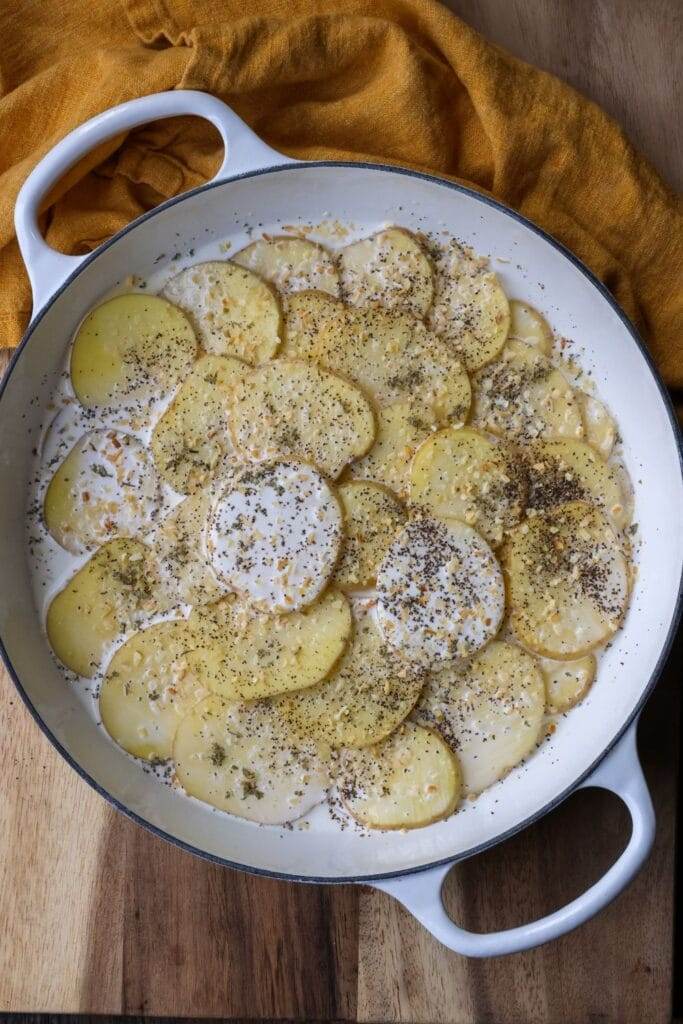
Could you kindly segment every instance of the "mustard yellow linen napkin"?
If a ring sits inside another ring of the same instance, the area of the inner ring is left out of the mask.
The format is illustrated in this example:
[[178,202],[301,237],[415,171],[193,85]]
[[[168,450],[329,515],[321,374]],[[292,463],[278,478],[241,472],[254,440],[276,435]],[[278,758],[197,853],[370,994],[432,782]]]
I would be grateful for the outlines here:
[[[203,89],[227,101],[271,146],[300,158],[364,159],[408,165],[467,183],[513,206],[566,244],[599,275],[643,332],[669,385],[683,387],[683,287],[683,221],[680,204],[603,111],[555,78],[506,55],[433,0],[126,0],[99,4],[88,0],[20,0],[0,10],[0,344],[15,345],[28,319],[31,297],[13,231],[12,212],[18,189],[33,166],[58,139],[92,115],[122,101],[164,89]],[[207,180],[219,163],[221,148],[213,128],[193,119],[175,119],[139,129],[99,149],[70,172],[47,200],[44,218],[47,239],[62,251],[83,254],[158,201]]]

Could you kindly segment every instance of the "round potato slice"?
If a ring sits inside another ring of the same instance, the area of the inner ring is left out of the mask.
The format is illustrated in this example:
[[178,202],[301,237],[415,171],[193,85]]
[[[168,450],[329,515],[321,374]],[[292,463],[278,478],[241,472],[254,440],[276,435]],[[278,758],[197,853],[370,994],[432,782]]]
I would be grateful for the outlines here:
[[355,479],[365,479],[387,487],[404,498],[408,498],[411,461],[419,446],[430,433],[432,427],[416,414],[410,400],[406,400],[377,410],[377,424],[375,441],[367,454],[352,463],[348,468],[348,474]]
[[578,440],[535,441],[519,449],[525,462],[529,482],[527,503],[529,512],[544,512],[557,505],[577,500],[585,501],[597,505],[619,531],[628,524],[629,512],[617,473],[603,460],[589,444]]
[[519,522],[523,514],[526,488],[524,476],[505,444],[495,444],[478,431],[468,428],[448,428],[432,435],[419,447],[412,461],[410,479],[410,499],[412,503],[425,507],[437,517],[459,519],[476,528],[490,544],[499,545],[504,533]]
[[580,390],[574,392],[582,414],[586,442],[587,441],[605,460],[609,457],[614,447],[617,434],[616,425],[604,404],[594,397]]
[[519,300],[510,300],[510,324],[508,336],[508,340],[516,340],[539,350],[543,354],[548,356],[552,353],[553,339],[553,334],[547,322],[535,308]]
[[257,274],[284,294],[313,289],[328,293],[334,296],[339,296],[339,278],[332,254],[318,244],[302,238],[284,236],[264,238],[250,244],[231,258],[233,262]]
[[288,299],[283,353],[289,357],[305,359],[318,364],[353,381],[381,407],[408,400],[414,404],[413,414],[429,425],[464,422],[468,414],[471,400],[470,381],[461,360],[448,344],[426,328],[423,322],[409,314],[386,310],[376,306],[350,309],[341,302],[319,292],[302,292]]
[[352,629],[351,611],[345,598],[339,592],[329,591],[305,610],[285,615],[269,615],[257,612],[229,598],[211,606],[193,609],[189,622],[204,652],[204,659],[208,672],[207,679],[212,691],[227,699],[248,700],[272,696],[316,684],[328,674],[344,651]]
[[172,604],[184,603],[192,605],[204,605],[218,600],[227,592],[227,588],[221,583],[213,569],[208,555],[207,540],[208,521],[213,499],[212,491],[204,490],[187,497],[174,508],[157,527],[153,537],[153,548],[158,560],[161,585],[167,594]]
[[495,641],[469,661],[455,663],[431,678],[414,714],[420,723],[434,728],[455,751],[462,771],[464,795],[477,795],[503,777],[533,751],[541,739],[545,709],[545,690],[543,676],[534,658],[513,644]]
[[54,653],[67,668],[84,677],[93,677],[98,670],[104,655],[117,638],[157,611],[163,610],[165,605],[158,593],[157,566],[149,548],[140,541],[131,539],[115,539],[102,546],[53,599],[48,610],[46,626],[48,638]]
[[591,654],[574,661],[556,661],[544,658],[538,659],[545,680],[547,710],[551,715],[568,711],[583,699],[594,681],[597,669],[595,656]]
[[269,359],[276,353],[280,342],[281,313],[279,301],[273,289],[257,275],[233,262],[210,261],[186,268],[170,280],[163,290],[163,295],[187,313],[206,352],[221,355],[233,356],[252,364],[257,364]]
[[403,228],[390,227],[370,237],[348,245],[339,254],[342,294],[344,301],[353,306],[360,306],[377,303],[389,309],[403,310],[422,318],[432,304],[434,288],[431,261],[415,237]]
[[579,438],[583,437],[583,425],[580,409],[573,390],[563,375],[542,353],[528,345],[512,340],[506,345],[500,359],[480,371],[474,379],[473,423],[494,434],[526,440],[560,437]]
[[150,627],[133,635],[114,655],[106,671],[99,697],[99,706],[102,723],[115,742],[132,755],[151,761],[166,760],[171,757],[173,740],[179,723],[196,703],[210,694],[193,665],[191,655],[196,644],[195,637],[185,621],[168,621]]
[[469,656],[495,636],[502,620],[505,604],[505,594],[501,570],[488,544],[473,528],[456,520],[441,520],[426,515],[410,520],[395,538],[377,572],[377,615],[379,627],[387,643],[407,657],[430,668],[450,659]]
[[282,824],[299,818],[322,800],[329,785],[329,750],[314,739],[294,736],[276,707],[267,700],[238,704],[213,695],[196,705],[182,721],[177,729],[173,751],[177,779],[188,794],[219,809],[262,824]]
[[63,548],[77,554],[93,549],[117,536],[129,537],[144,536],[153,526],[161,505],[161,496],[158,478],[143,445],[133,436],[113,430],[97,430],[83,435],[54,474],[47,490],[44,503],[44,518],[48,531]]
[[448,341],[459,355],[469,371],[477,370],[497,357],[506,340],[510,323],[510,313],[508,301],[496,275],[488,269],[487,260],[475,256],[471,250],[453,240],[443,248],[436,247],[432,253],[435,269],[435,283],[434,300],[429,319],[430,327]]
[[193,328],[182,311],[158,296],[131,293],[117,296],[105,302],[87,315],[76,333],[72,348],[70,366],[72,383],[78,400],[88,408],[114,407],[120,411],[146,412],[150,397],[170,392],[186,374],[197,354],[197,342]]
[[391,733],[408,715],[418,699],[424,679],[414,668],[396,657],[387,649],[377,628],[372,610],[357,607],[354,611],[354,630],[350,643],[337,666],[328,679],[312,687],[278,698],[278,706],[293,728],[303,736],[312,736],[328,742],[333,747],[362,747],[379,741]]
[[462,783],[458,761],[446,743],[433,731],[407,721],[379,745],[359,750],[342,750],[338,783],[343,803],[357,821],[368,828],[387,829],[403,829],[420,828],[446,817],[455,810],[460,800]]
[[348,462],[364,454],[372,443],[375,433],[374,415],[369,403],[355,386],[342,378],[304,362],[277,359],[257,369],[247,377],[232,407],[231,428],[236,446],[249,458],[257,459],[276,456],[290,456],[312,463],[334,480]]
[[360,480],[343,484],[336,488],[344,519],[344,538],[341,555],[334,576],[334,583],[343,589],[351,591],[367,588],[374,584],[377,567],[382,560],[395,534],[405,521],[406,514],[402,503],[386,488],[372,482]]
[[559,660],[571,660],[584,655],[613,635],[620,625],[628,601],[628,575],[626,561],[613,530],[603,512],[581,500],[558,506],[546,515],[535,516],[514,530],[506,547],[505,556],[511,626],[515,635],[524,646],[543,656]]
[[228,429],[228,408],[233,395],[246,378],[249,369],[240,359],[206,354],[197,361],[172,402],[155,427],[151,440],[151,448],[158,473],[176,492],[186,494],[195,492],[206,484],[225,464],[238,459]]
[[252,605],[264,611],[293,611],[313,601],[324,588],[332,575],[342,542],[342,515],[338,501],[324,478],[312,466],[291,462],[253,464],[235,476],[213,506],[208,529],[208,551],[216,575],[231,591],[239,593]]

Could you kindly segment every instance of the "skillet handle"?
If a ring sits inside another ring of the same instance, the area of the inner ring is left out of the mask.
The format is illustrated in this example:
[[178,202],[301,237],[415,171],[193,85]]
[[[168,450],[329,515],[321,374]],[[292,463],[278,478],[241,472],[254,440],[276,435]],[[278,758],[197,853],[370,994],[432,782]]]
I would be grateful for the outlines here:
[[545,917],[528,924],[496,933],[474,933],[459,927],[446,915],[441,896],[443,883],[453,864],[448,864],[410,875],[371,882],[372,886],[390,894],[406,907],[434,937],[449,949],[468,957],[488,957],[525,951],[561,936],[587,921],[613,900],[631,881],[643,865],[651,849],[655,831],[655,818],[650,795],[639,762],[636,745],[636,720],[595,771],[578,788],[598,787],[610,790],[620,797],[627,807],[632,818],[632,833],[626,848],[602,878],[584,893],[564,907]]
[[20,190],[15,207],[15,227],[20,250],[29,274],[34,299],[33,317],[86,257],[62,255],[47,245],[40,232],[37,219],[41,203],[59,178],[93,148],[119,134],[151,121],[182,115],[195,115],[210,121],[220,133],[225,149],[225,157],[214,181],[266,167],[297,162],[271,149],[222,101],[206,93],[189,90],[177,90],[150,95],[124,103],[101,113],[75,129],[53,147],[33,170]]

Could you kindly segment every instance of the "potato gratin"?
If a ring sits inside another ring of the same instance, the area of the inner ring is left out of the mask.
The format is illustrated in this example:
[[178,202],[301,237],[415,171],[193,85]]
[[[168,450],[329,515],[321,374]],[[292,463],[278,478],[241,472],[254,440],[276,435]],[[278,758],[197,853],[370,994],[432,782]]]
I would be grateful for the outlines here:
[[455,241],[440,245],[392,226],[335,252],[303,237],[263,237],[232,257],[185,267],[154,296],[139,288],[110,298],[89,313],[76,332],[57,414],[39,452],[41,543],[35,573],[47,579],[46,630],[54,654],[97,696],[102,724],[115,742],[132,756],[162,766],[177,787],[216,808],[264,824],[289,824],[333,793],[361,826],[384,829],[420,827],[448,816],[531,755],[560,715],[584,698],[596,674],[595,652],[620,629],[630,594],[631,487],[615,452],[616,426],[600,399],[581,388],[543,316],[523,302],[509,299],[486,261]]

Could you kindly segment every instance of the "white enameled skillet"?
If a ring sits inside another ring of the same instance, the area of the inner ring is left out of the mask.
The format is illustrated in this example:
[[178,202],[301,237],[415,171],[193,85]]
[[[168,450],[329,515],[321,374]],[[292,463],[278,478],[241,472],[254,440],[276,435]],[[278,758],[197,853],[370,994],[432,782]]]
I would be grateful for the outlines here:
[[[447,947],[470,956],[490,956],[529,948],[567,932],[603,908],[632,879],[649,853],[655,826],[652,806],[637,758],[635,734],[638,716],[667,656],[680,612],[683,557],[683,485],[677,428],[665,391],[636,332],[602,285],[564,248],[514,212],[470,190],[423,174],[382,165],[294,161],[268,148],[225,104],[203,93],[177,91],[146,97],[105,112],[71,133],[44,158],[22,188],[16,207],[17,237],[33,286],[34,316],[0,392],[0,632],[5,662],[28,708],[57,749],[92,786],[134,820],[188,850],[230,867],[301,881],[367,883],[394,895]],[[449,820],[419,830],[360,836],[353,828],[340,831],[321,807],[307,831],[259,827],[177,794],[122,753],[94,721],[76,687],[66,684],[52,660],[34,605],[26,550],[25,521],[31,454],[74,329],[86,312],[130,274],[140,275],[153,290],[159,254],[179,255],[175,269],[206,258],[226,258],[220,243],[230,241],[233,252],[262,231],[281,232],[283,224],[316,224],[328,220],[350,224],[358,237],[390,222],[420,231],[449,232],[489,256],[509,295],[525,299],[545,313],[558,334],[575,340],[573,351],[617,419],[635,492],[635,514],[641,539],[634,593],[624,627],[601,660],[599,676],[588,698],[559,723],[556,733],[523,765]],[[617,792],[632,814],[632,835],[624,852],[599,882],[568,906],[540,920],[505,932],[481,935],[462,930],[446,916],[439,892],[451,864],[486,849],[542,816],[580,786],[600,786]],[[211,183],[169,201],[138,219],[86,258],[54,253],[42,239],[36,222],[41,201],[61,174],[100,142],[148,121],[183,114],[203,116],[220,130],[227,158]]]

